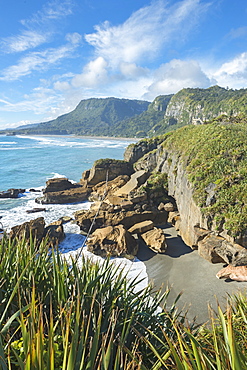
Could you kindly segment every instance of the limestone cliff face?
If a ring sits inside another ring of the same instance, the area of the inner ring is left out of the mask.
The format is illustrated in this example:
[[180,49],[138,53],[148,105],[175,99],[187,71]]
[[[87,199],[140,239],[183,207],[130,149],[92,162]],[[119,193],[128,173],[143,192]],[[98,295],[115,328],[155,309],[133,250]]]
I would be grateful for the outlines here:
[[204,228],[208,228],[207,222],[203,217],[199,208],[195,203],[193,199],[193,188],[187,178],[184,161],[181,161],[177,153],[169,153],[160,146],[156,151],[151,152],[143,157],[136,163],[135,168],[139,170],[143,169],[151,172],[156,171],[168,174],[168,195],[173,197],[176,201],[177,206],[180,216],[180,220],[179,233],[186,244],[193,248],[197,246],[197,236],[194,231],[194,226],[199,225]]
[[[185,243],[192,248],[197,248],[201,237],[198,233],[198,228],[207,230],[214,233],[225,240],[232,245],[237,242],[226,231],[223,227],[220,233],[216,228],[215,224],[211,218],[205,217],[202,213],[201,209],[195,202],[193,198],[193,185],[189,182],[186,171],[186,158],[181,158],[175,149],[173,152],[169,152],[160,145],[157,149],[146,154],[135,163],[134,166],[136,170],[144,170],[150,172],[154,171],[168,174],[168,195],[173,197],[175,199],[179,215],[179,221],[176,226],[179,234]],[[247,247],[243,241],[242,245]]]

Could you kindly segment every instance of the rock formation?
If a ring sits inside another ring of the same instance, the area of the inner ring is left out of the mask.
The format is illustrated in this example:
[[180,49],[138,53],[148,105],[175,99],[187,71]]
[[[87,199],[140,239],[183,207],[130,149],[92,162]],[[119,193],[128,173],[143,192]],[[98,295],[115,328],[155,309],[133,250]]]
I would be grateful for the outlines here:
[[123,225],[117,225],[115,226],[109,226],[104,228],[100,228],[94,231],[94,232],[87,241],[87,249],[95,254],[99,255],[103,257],[110,256],[122,256],[127,255],[136,256],[138,249],[138,245],[135,239],[131,235],[124,227]]
[[66,178],[54,178],[56,179],[51,179],[46,182],[46,187],[43,192],[43,196],[35,199],[36,203],[43,204],[60,204],[71,203],[82,202],[87,200],[88,194],[88,189],[79,184],[75,184],[71,182]]
[[220,279],[229,279],[241,282],[247,282],[247,266],[234,266],[228,265],[228,266],[220,270],[216,275],[217,278]]
[[25,189],[16,189],[12,188],[10,189],[9,189],[5,191],[0,191],[0,198],[18,198],[21,193],[22,195],[25,191]]
[[24,237],[28,243],[31,237],[33,241],[36,240],[38,245],[42,240],[44,238],[48,238],[49,243],[54,246],[56,245],[66,237],[63,230],[62,221],[57,222],[49,225],[45,228],[45,222],[43,216],[35,219],[28,222],[23,223],[23,224],[12,227],[8,236],[12,239],[16,238],[20,240]]

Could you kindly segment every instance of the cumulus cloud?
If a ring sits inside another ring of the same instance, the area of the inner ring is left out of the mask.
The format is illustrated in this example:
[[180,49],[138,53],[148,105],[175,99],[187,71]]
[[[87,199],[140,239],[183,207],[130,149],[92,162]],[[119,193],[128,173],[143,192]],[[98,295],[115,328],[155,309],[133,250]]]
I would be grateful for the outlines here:
[[118,26],[111,26],[109,22],[105,22],[101,25],[96,26],[94,33],[85,35],[85,40],[95,48],[95,53],[107,60],[110,65],[114,67],[118,66],[121,62],[131,63],[135,63],[139,61],[144,57],[151,60],[155,57],[164,44],[171,42],[171,39],[181,39],[199,19],[199,17],[208,7],[208,3],[202,3],[198,0],[184,0],[169,7],[167,2],[163,0],[151,2],[151,5],[144,7],[135,12],[122,24]]
[[247,82],[247,52],[244,52],[232,59],[232,60],[225,63],[217,70],[215,71],[213,75],[219,85],[224,86],[228,86],[236,88],[240,88],[246,86]]
[[138,66],[134,63],[130,63],[122,62],[121,64],[120,62],[119,68],[121,73],[124,77],[132,79],[134,78],[138,78],[142,76],[146,76],[148,72],[148,70],[149,69]]
[[203,71],[197,61],[184,61],[175,59],[167,63],[162,65],[155,71],[154,76],[154,80],[152,84],[148,87],[148,92],[144,96],[145,98],[152,99],[156,96],[162,94],[168,94],[175,93],[183,88],[190,87],[198,87],[205,88],[210,86],[214,81],[207,76]]
[[107,70],[108,64],[104,58],[103,57],[99,57],[94,60],[88,63],[84,68],[82,73],[75,76],[72,80],[72,85],[75,87],[81,87],[79,86],[88,87],[95,87],[100,85],[106,82],[107,78]]

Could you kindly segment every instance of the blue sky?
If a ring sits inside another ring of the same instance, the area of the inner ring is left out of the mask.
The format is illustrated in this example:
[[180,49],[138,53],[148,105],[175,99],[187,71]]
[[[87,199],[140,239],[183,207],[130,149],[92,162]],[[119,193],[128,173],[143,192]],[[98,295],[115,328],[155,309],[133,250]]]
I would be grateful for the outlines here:
[[24,124],[46,121],[73,110],[80,100],[92,97],[105,97],[112,96],[122,98],[152,100],[159,95],[174,93],[185,87],[198,87],[205,88],[215,85],[237,89],[247,87],[247,4],[245,0],[155,0],[151,1],[137,0],[8,0],[1,3],[0,25],[0,128],[15,127]]

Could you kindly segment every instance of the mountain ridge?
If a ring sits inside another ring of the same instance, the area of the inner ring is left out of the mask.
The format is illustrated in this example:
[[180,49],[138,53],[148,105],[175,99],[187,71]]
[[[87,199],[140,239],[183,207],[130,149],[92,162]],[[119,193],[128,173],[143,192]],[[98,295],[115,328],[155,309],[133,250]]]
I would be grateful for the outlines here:
[[163,134],[188,124],[202,124],[219,116],[224,115],[228,117],[235,116],[239,114],[247,114],[247,89],[242,89],[236,90],[223,88],[216,85],[206,89],[198,88],[185,88],[174,94],[157,96],[152,102],[141,100],[121,99],[112,97],[104,98],[92,98],[82,100],[73,111],[62,115],[53,120],[41,123],[31,127],[24,127],[17,128],[18,132],[25,134],[72,134],[88,136],[137,137],[151,137]]

